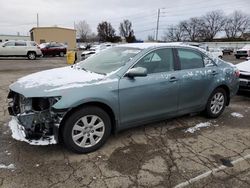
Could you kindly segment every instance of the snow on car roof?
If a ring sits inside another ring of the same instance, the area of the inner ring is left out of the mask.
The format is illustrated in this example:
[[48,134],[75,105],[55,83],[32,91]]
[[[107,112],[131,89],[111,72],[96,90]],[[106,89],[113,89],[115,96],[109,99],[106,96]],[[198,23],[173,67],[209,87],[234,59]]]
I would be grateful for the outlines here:
[[120,47],[129,47],[134,48],[145,49],[154,47],[169,46],[177,46],[190,47],[195,49],[199,49],[201,48],[194,47],[189,45],[182,42],[174,42],[170,43],[136,43],[122,44],[117,46]]

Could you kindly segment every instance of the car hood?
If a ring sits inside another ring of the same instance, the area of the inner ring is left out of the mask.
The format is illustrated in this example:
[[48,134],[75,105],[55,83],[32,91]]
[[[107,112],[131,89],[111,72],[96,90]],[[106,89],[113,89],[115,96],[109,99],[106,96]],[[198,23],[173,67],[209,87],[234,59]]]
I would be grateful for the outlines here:
[[67,67],[59,68],[43,71],[26,76],[19,79],[14,83],[10,85],[10,89],[27,97],[39,97],[60,96],[63,94],[63,90],[80,87],[82,87],[86,85],[99,84],[103,82],[106,82],[110,80],[107,76],[91,72],[85,71],[76,66]]
[[238,52],[242,51],[246,51],[250,49],[246,48],[243,48],[238,50],[237,51],[237,52],[240,51]]
[[250,74],[250,60],[248,61],[247,61],[237,64],[236,66],[241,72],[245,72],[249,74]]

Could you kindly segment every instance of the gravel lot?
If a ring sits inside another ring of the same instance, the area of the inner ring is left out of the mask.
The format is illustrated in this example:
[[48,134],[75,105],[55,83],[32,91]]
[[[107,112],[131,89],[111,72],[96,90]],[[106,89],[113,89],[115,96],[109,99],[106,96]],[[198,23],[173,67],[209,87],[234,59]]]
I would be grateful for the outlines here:
[[[85,155],[78,155],[70,152],[60,145],[42,146],[34,146],[13,140],[8,127],[9,116],[7,112],[7,100],[8,86],[18,78],[31,73],[43,70],[66,65],[66,58],[55,57],[40,59],[33,61],[12,58],[0,59],[0,144],[0,187],[18,188],[23,187],[135,187],[214,187],[250,187],[250,98],[247,94],[234,97],[220,118],[214,120],[205,118],[199,114],[185,116],[132,129],[113,135],[99,151]],[[197,125],[206,126],[192,133],[184,131]],[[244,60],[236,60],[231,56],[224,56],[226,60],[236,63]]]

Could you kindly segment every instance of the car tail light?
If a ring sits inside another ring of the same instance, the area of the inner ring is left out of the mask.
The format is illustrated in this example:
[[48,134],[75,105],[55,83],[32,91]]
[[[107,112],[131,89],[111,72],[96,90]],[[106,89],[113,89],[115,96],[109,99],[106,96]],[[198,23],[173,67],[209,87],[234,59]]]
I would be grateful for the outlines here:
[[238,77],[240,76],[240,71],[238,70],[235,71],[235,76]]

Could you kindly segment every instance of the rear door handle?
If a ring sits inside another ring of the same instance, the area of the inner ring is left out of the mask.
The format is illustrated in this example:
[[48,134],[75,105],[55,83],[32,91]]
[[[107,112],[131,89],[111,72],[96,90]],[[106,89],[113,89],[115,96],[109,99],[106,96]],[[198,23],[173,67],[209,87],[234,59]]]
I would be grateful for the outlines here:
[[211,74],[214,75],[218,74],[218,72],[214,70],[213,70]]
[[171,77],[169,81],[170,82],[175,82],[179,80],[175,77]]

